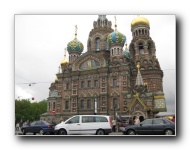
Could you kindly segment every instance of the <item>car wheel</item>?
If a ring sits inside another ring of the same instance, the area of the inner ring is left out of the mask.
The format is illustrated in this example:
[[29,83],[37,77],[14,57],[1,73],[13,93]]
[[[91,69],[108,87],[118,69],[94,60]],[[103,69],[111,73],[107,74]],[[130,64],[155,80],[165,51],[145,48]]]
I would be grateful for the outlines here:
[[26,129],[23,129],[22,131],[23,135],[26,135]]
[[127,133],[129,135],[135,135],[135,131],[133,130],[128,130]]
[[40,135],[44,135],[44,132],[42,128],[39,132]]
[[100,129],[98,131],[97,129],[96,135],[104,135],[104,133],[105,135],[104,130]]
[[35,131],[33,134],[34,135],[36,135]]
[[173,135],[173,131],[170,129],[166,129],[168,130],[165,130],[164,134],[165,132],[165,135]]
[[67,135],[67,133],[65,129],[60,129],[58,133],[60,135]]

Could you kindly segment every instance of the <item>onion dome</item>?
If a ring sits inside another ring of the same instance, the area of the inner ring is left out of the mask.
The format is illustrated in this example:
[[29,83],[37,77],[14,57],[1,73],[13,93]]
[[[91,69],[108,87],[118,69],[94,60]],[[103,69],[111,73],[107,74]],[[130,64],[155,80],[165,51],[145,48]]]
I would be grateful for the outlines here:
[[76,37],[75,39],[68,43],[67,46],[67,50],[69,53],[72,52],[80,52],[81,53],[82,52],[84,47],[82,43],[78,40],[77,39]]
[[127,57],[128,58],[130,58],[130,54],[128,48],[127,49],[127,45],[126,43],[126,47],[124,51],[123,50],[123,55]]
[[118,44],[124,46],[124,44],[126,40],[126,36],[116,30],[117,31],[115,31],[108,35],[107,40],[109,45]]
[[[124,46],[124,44],[126,40],[126,36],[123,34],[117,31],[117,27],[116,22],[115,20],[115,31],[108,35],[107,40],[109,45],[120,45]],[[116,21],[116,16],[115,19]]]
[[65,57],[61,62],[60,65],[65,65],[69,63],[67,61]]
[[55,81],[56,82],[58,82],[58,78],[56,76]]
[[67,50],[69,53],[72,52],[77,52],[81,53],[83,51],[84,47],[82,43],[77,39],[77,26],[75,26],[75,36],[74,40],[70,41],[67,45]]
[[138,15],[131,23],[131,28],[132,28],[137,25],[148,25],[146,26],[150,27],[150,23],[149,23],[148,19],[142,16],[140,16]]
[[64,65],[68,64],[67,60],[66,59],[66,47],[64,51],[65,55],[64,53],[64,58],[61,62],[60,64],[61,66]]

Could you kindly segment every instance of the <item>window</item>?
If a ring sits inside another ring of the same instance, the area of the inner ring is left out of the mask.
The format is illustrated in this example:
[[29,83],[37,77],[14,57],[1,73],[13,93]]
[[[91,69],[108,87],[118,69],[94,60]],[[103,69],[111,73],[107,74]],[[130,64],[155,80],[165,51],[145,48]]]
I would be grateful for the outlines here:
[[102,117],[90,116],[82,116],[82,123],[86,123],[99,122],[108,122],[108,119],[106,117]]
[[69,101],[66,101],[65,104],[65,109],[69,109]]
[[82,81],[81,84],[81,88],[84,88],[84,81]]
[[105,83],[102,83],[102,87],[105,87]]
[[81,100],[81,109],[84,109],[84,100]]
[[117,48],[117,55],[119,55],[119,48]]
[[94,87],[98,87],[98,80],[95,80],[94,83]]
[[77,117],[74,117],[67,121],[66,124],[68,124],[79,123],[79,116],[75,116]]
[[96,49],[97,51],[100,50],[100,38],[98,38],[100,37],[96,38],[95,43],[96,41]]
[[115,79],[113,79],[113,87],[116,87],[117,85],[117,80]]
[[66,88],[68,91],[69,87],[69,83],[66,83]]
[[87,100],[87,108],[90,109],[91,107],[91,100]]
[[153,119],[153,124],[162,124],[163,126],[164,122],[162,119],[155,119],[154,121]]
[[76,90],[73,90],[73,94],[76,94]]
[[48,105],[49,109],[50,111],[50,107],[51,105],[49,101],[49,107]]
[[145,120],[141,123],[144,125],[148,125],[152,124],[152,119],[148,119],[146,120]]
[[141,43],[139,43],[139,50],[144,49],[143,46],[143,44]]
[[53,102],[53,109],[55,109],[55,102]]
[[109,50],[109,45],[107,39],[106,42],[106,50]]
[[91,81],[88,81],[88,87],[91,87]]
[[113,101],[113,108],[117,108],[117,98],[114,98]]

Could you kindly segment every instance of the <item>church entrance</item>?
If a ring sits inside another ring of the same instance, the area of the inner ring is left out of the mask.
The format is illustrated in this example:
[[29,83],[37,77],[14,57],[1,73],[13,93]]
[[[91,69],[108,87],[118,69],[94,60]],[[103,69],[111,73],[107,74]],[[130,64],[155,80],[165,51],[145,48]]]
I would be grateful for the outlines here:
[[144,121],[144,116],[140,116],[139,118],[140,122]]
[[137,117],[141,123],[145,118],[146,118],[145,113],[141,111],[136,111],[132,113],[132,117],[134,121],[135,117]]

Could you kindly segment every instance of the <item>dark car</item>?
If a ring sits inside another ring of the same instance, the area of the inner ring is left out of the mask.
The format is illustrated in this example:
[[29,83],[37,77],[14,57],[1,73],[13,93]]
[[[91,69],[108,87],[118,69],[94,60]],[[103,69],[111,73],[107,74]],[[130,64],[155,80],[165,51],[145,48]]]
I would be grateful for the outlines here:
[[40,121],[35,121],[33,122],[29,125],[28,125],[21,127],[21,130],[23,134],[24,135],[29,132],[34,134],[35,135],[37,133],[41,134],[39,135],[50,134],[54,134],[54,129],[55,125],[53,124],[51,124],[45,121],[39,120]]
[[174,135],[175,133],[175,123],[165,118],[153,118],[151,119],[147,119],[143,121],[139,124],[135,125],[130,125],[124,128],[122,132],[126,135],[133,135],[137,134],[142,135]]

